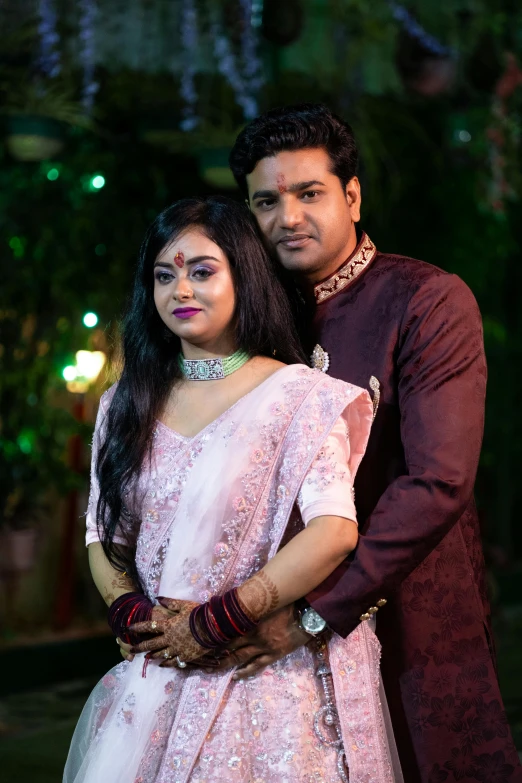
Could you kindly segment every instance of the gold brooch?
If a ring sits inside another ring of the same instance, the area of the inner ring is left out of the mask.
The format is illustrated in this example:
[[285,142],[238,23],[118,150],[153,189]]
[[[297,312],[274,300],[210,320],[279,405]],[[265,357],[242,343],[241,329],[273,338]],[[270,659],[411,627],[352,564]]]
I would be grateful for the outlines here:
[[369,381],[369,385],[371,389],[374,393],[373,401],[373,417],[372,421],[375,420],[380,401],[381,393],[381,386],[379,380],[375,376],[371,376]]
[[318,343],[313,350],[311,357],[311,364],[312,368],[317,369],[325,373],[328,371],[330,363],[330,358],[328,354]]

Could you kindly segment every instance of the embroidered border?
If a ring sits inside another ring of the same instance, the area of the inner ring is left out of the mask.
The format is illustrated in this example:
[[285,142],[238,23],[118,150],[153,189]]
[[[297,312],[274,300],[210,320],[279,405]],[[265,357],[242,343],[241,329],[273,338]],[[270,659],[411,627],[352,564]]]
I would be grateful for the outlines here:
[[377,251],[376,247],[367,234],[363,233],[359,246],[354,255],[332,276],[314,287],[314,293],[317,304],[321,303],[337,293],[344,288],[360,275],[373,259]]

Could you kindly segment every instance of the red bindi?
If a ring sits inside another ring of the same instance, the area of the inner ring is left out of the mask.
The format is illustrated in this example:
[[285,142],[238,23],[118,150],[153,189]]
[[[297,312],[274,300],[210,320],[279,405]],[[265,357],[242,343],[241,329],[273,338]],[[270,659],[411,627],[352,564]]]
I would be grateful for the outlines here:
[[286,182],[284,174],[279,174],[276,181],[279,193],[282,194],[286,192],[287,190]]
[[178,266],[180,269],[184,267],[185,260],[183,252],[178,250],[175,255],[173,260],[177,267]]

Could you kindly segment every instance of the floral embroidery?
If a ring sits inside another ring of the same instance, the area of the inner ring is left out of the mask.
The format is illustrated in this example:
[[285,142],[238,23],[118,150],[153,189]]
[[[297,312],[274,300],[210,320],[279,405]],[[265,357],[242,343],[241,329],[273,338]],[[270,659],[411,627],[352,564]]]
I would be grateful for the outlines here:
[[478,710],[478,718],[481,732],[486,740],[491,740],[496,737],[507,737],[509,732],[507,717],[499,701],[494,700],[484,705]]
[[514,767],[506,762],[504,752],[497,751],[492,754],[482,754],[474,758],[476,765],[476,779],[484,783],[504,783],[509,780],[510,775],[514,772]]
[[455,732],[459,731],[462,725],[462,721],[465,711],[459,704],[455,702],[455,698],[451,694],[447,694],[444,698],[433,697],[431,700],[431,712],[427,720],[433,726],[444,726],[449,730]]
[[[241,403],[194,440],[182,439],[160,425],[155,429],[151,470],[132,496],[134,515],[143,520],[137,544],[137,563],[149,596],[157,596],[166,558],[177,552],[177,545],[183,546],[183,530],[176,526],[178,510],[190,515],[193,505],[186,509],[185,487],[213,478],[202,467],[212,437],[226,458],[236,459],[238,468],[213,538],[207,548],[208,560],[202,560],[197,551],[180,549],[178,583],[189,596],[200,599],[245,580],[276,552],[284,537],[299,529],[299,517],[293,511],[299,488],[341,411],[358,396],[360,391],[304,367],[290,367],[283,371],[289,381],[278,384],[277,400],[259,397],[259,419],[241,417]],[[122,706],[131,682],[148,710],[146,730],[138,731],[139,702],[134,709],[134,722],[124,725],[142,759],[130,778],[145,783],[186,783],[190,780],[273,783],[283,779],[315,780],[338,783],[335,750],[320,746],[313,732],[313,716],[322,702],[309,649],[303,647],[250,681],[231,682],[231,675],[209,674],[197,671],[182,672],[150,665],[146,681],[141,678],[141,662],[138,657],[127,668],[128,676],[111,698]],[[349,644],[338,638],[331,665],[344,673],[337,678],[346,683],[338,692],[343,705],[343,737],[352,744],[346,749],[353,775],[370,783],[391,783],[391,773],[378,696],[380,646],[369,625],[351,635]],[[369,421],[371,417],[371,401],[363,399]],[[198,502],[193,493],[189,503]],[[106,723],[111,726],[110,711]]]
[[480,678],[479,674],[473,672],[465,673],[465,672],[457,676],[457,684],[455,694],[460,700],[461,705],[467,709],[473,706],[478,707],[483,704],[483,695],[491,689],[490,683]]

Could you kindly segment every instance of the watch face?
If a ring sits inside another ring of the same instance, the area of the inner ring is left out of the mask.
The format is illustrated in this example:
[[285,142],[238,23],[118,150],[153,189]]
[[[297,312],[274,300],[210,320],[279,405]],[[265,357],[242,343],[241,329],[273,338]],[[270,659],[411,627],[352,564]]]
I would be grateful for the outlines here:
[[318,634],[325,630],[327,623],[314,609],[307,609],[302,613],[301,624],[305,631],[311,634]]

